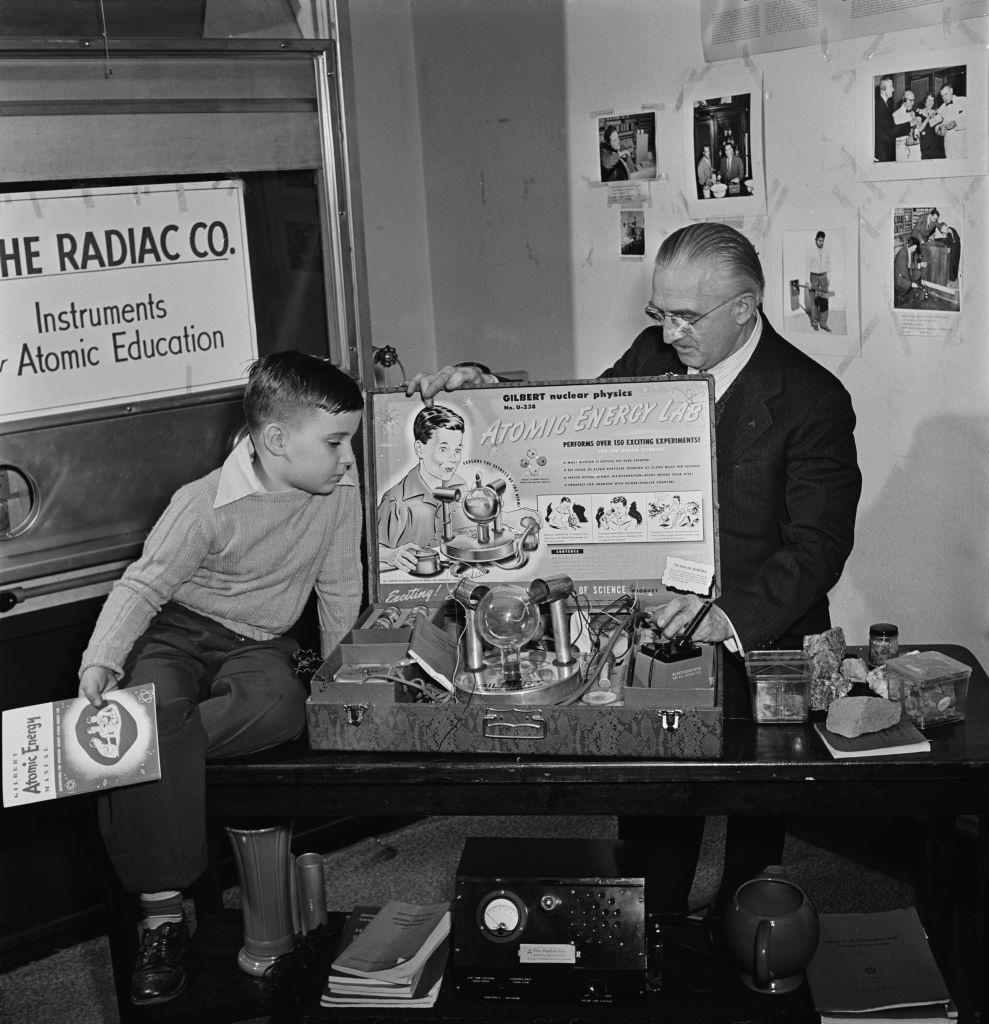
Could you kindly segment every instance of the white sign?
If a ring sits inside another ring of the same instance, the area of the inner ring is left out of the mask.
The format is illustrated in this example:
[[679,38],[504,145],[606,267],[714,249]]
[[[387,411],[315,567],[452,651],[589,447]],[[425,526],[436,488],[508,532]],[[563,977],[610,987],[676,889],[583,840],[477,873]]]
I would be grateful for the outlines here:
[[225,180],[49,191],[0,195],[0,422],[86,410],[112,404],[202,392],[241,382],[257,351],[241,181]]

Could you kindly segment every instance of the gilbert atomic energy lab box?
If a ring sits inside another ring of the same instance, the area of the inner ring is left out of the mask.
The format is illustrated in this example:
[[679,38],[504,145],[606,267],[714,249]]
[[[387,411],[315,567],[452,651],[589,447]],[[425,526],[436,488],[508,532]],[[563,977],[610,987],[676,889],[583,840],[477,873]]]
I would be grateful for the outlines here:
[[[434,616],[464,584],[531,586],[533,581],[569,577],[574,583],[568,610],[592,616],[628,596],[650,609],[678,592],[716,597],[719,581],[713,424],[713,386],[707,375],[477,386],[437,395],[432,407],[398,389],[369,392],[365,421],[365,500],[370,568],[371,611],[419,607]],[[717,757],[721,751],[722,702],[719,690],[720,657],[713,658],[710,706],[692,707],[526,706],[516,722],[509,710],[485,708],[483,697],[431,705],[406,699],[351,701],[351,707],[325,700],[333,663],[362,660],[358,651],[345,659],[336,653],[314,677],[317,690],[308,706],[310,743],[315,749],[435,750],[441,741],[444,751],[689,757]]]

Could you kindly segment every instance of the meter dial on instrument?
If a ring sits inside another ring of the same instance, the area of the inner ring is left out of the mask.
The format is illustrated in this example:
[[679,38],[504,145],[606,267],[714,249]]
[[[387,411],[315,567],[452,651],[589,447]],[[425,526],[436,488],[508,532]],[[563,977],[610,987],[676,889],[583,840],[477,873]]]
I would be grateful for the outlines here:
[[526,923],[527,911],[525,904],[516,894],[506,890],[496,890],[484,896],[478,904],[477,922],[482,934],[494,942],[511,941],[521,933]]

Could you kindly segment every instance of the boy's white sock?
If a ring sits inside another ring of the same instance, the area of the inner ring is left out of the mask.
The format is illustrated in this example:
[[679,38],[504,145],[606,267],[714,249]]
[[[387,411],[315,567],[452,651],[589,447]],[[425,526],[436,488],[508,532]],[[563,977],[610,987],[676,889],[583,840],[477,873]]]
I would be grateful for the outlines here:
[[139,894],[139,900],[143,918],[144,929],[154,929],[167,922],[178,923],[182,921],[184,917],[182,892],[175,890],[166,890],[157,892]]

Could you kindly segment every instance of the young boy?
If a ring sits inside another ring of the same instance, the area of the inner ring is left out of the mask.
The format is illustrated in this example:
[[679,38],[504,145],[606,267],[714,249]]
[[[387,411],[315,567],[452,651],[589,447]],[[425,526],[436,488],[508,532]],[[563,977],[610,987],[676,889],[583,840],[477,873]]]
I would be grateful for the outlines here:
[[138,894],[145,925],[131,987],[132,1002],[141,1005],[165,1002],[183,991],[186,933],[181,892],[206,869],[204,760],[252,753],[299,736],[304,726],[305,690],[291,663],[298,644],[284,635],[298,619],[313,588],[318,596],[322,652],[327,656],[357,617],[362,589],[360,561],[361,511],[351,443],[364,403],[357,384],[325,360],[293,351],[260,358],[251,368],[243,402],[249,431],[218,470],[179,489],[146,540],[142,556],[128,568],[107,598],[82,661],[79,692],[98,708],[110,689],[155,683],[162,777],[159,781],[113,790],[101,797],[99,816],[104,843],[125,890]]
[[422,409],[413,422],[413,449],[419,461],[402,479],[383,494],[377,509],[377,523],[380,565],[410,571],[416,567],[416,552],[423,546],[437,546],[442,535],[442,502],[433,496],[435,488],[466,486],[465,481],[456,474],[463,452],[465,421],[461,415],[443,406],[436,405]]

